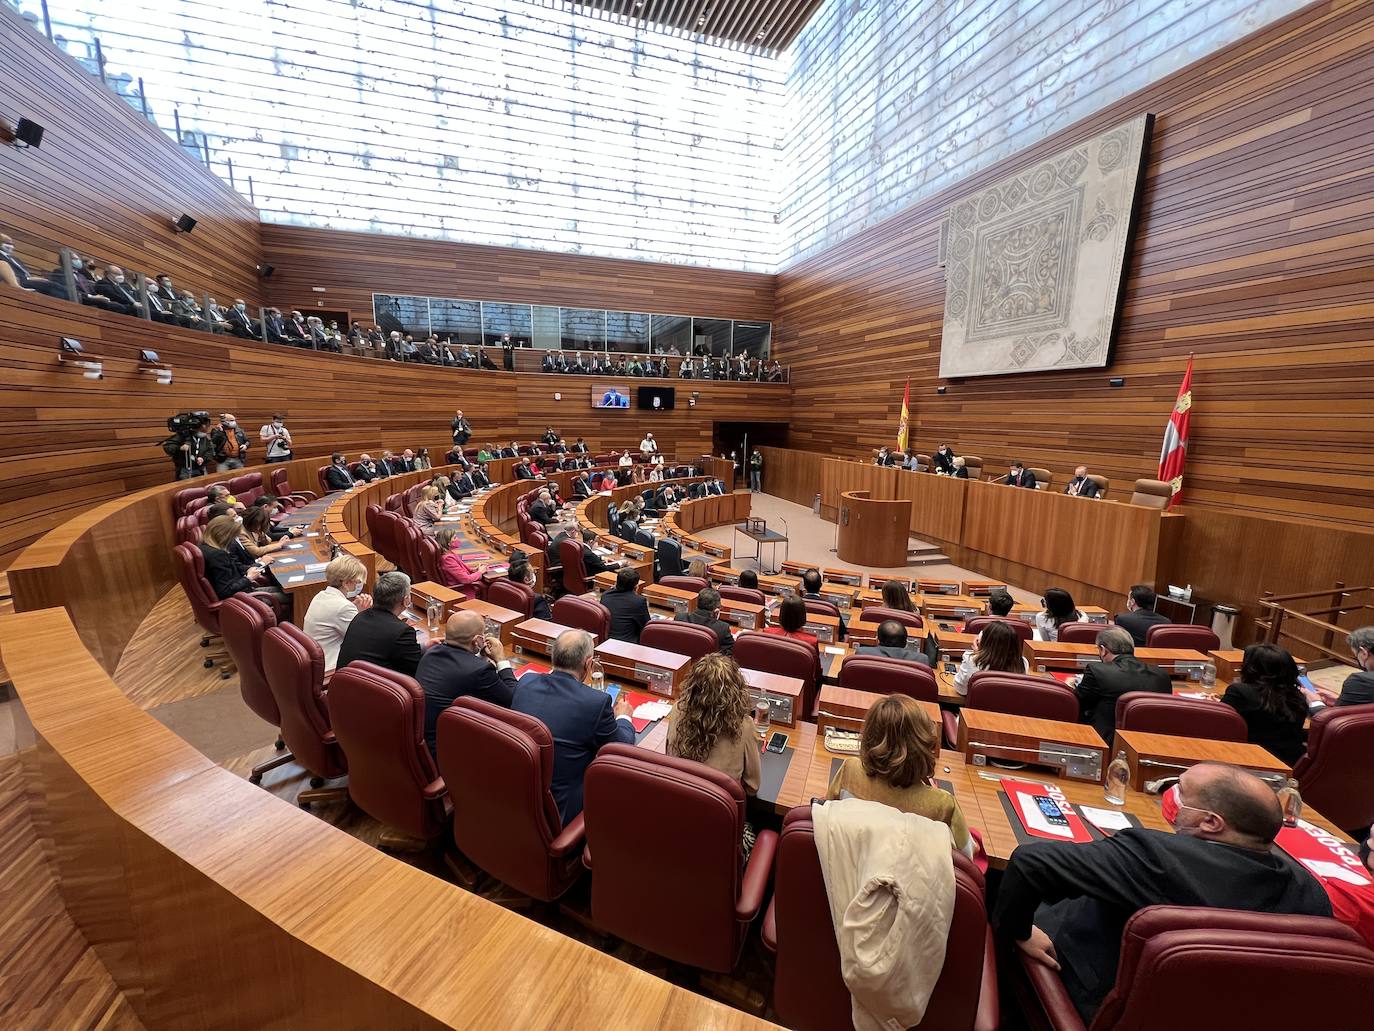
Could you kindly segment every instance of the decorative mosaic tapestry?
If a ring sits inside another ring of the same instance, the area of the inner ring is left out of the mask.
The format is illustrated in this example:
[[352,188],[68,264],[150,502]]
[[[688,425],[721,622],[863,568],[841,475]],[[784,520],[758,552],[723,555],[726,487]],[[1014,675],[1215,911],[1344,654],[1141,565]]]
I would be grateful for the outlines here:
[[952,208],[942,230],[941,253],[945,263],[946,293],[940,376],[953,377],[1106,366],[1108,360],[1128,242],[1135,212],[1142,152],[1149,135],[1151,116],[1144,114],[966,198]]

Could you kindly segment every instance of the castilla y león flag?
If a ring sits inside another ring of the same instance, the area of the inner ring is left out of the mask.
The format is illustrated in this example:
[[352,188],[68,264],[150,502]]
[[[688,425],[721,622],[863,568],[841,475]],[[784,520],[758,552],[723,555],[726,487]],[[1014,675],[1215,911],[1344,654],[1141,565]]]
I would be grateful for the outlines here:
[[910,388],[908,379],[906,384],[899,422],[897,437],[897,451],[906,452],[908,445],[909,421],[909,410]]
[[1168,507],[1172,508],[1183,500],[1183,473],[1188,442],[1190,417],[1193,401],[1191,387],[1193,358],[1190,354],[1186,371],[1165,432],[1159,467],[1159,479],[1171,485],[1171,495]]

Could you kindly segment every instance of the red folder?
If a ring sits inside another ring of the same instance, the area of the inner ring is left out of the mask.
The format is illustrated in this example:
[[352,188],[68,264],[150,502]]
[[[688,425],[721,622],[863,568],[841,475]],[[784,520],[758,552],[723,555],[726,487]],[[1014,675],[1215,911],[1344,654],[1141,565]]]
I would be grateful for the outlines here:
[[[1014,813],[1027,833],[1034,837],[1048,840],[1084,843],[1092,841],[1093,837],[1071,804],[1058,788],[1048,785],[1003,778],[1000,782]],[[1057,809],[1063,822],[1058,822],[1044,812],[1041,804],[1043,799],[1048,799],[1047,808]]]

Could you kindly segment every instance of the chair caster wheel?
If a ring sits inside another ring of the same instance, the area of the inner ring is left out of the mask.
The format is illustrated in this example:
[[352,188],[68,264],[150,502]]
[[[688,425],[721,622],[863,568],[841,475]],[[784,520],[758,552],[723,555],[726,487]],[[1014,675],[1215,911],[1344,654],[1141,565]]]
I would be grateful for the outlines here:
[[250,774],[249,781],[252,784],[257,785],[261,785],[262,779],[262,774],[258,773]]
[[284,740],[279,737],[275,742],[274,746],[277,751],[281,751],[285,749],[285,745]]
[[325,782],[323,778],[316,777],[312,777],[309,782],[311,789],[320,789],[324,786]]
[[231,679],[230,678],[231,673],[227,670],[221,670],[220,675],[220,679],[225,680]]
[[200,642],[200,646],[203,648],[208,648],[210,644],[210,637],[203,637]]
[[213,659],[207,657],[203,662],[203,667],[207,669],[213,668],[214,664]]
[[298,802],[300,808],[307,811],[312,809],[312,803],[308,801]]

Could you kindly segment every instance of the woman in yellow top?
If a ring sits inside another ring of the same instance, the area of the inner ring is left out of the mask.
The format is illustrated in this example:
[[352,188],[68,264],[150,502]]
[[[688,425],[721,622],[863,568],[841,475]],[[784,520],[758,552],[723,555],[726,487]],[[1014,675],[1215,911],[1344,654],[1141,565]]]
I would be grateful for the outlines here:
[[433,536],[437,531],[439,521],[442,517],[442,510],[439,500],[439,489],[432,484],[427,484],[419,491],[419,501],[413,509],[413,520],[423,533]]
[[903,694],[893,694],[883,698],[869,710],[862,727],[859,756],[846,759],[830,783],[826,798],[833,800],[850,796],[877,802],[950,825],[954,848],[973,856],[973,845],[962,813],[953,795],[930,784],[938,751],[938,735],[935,727],[915,699]]

